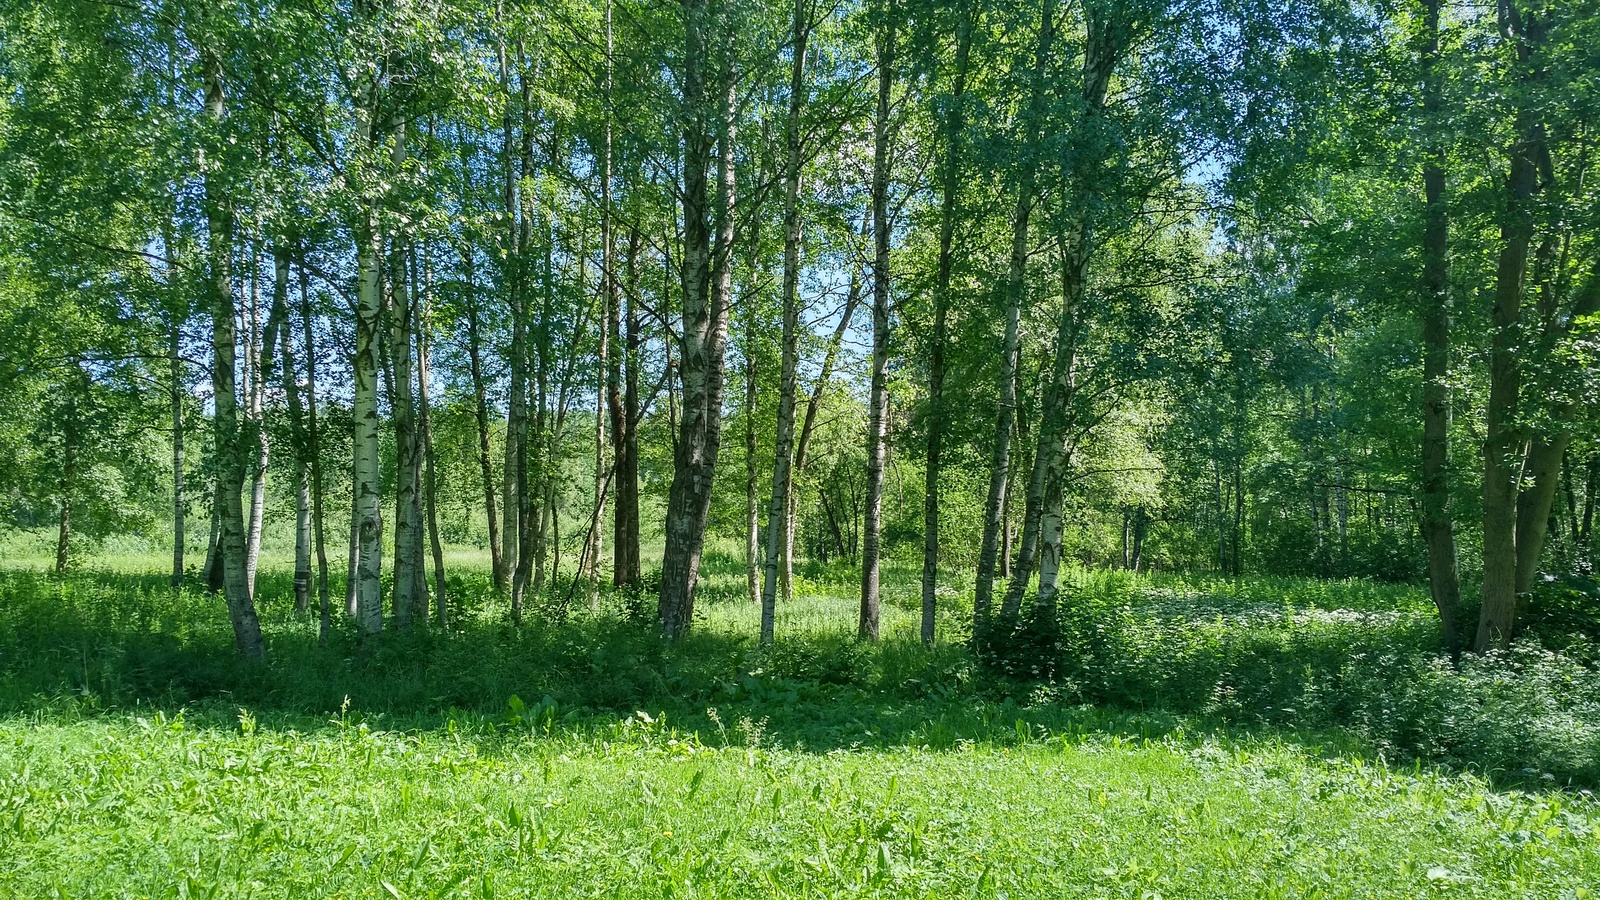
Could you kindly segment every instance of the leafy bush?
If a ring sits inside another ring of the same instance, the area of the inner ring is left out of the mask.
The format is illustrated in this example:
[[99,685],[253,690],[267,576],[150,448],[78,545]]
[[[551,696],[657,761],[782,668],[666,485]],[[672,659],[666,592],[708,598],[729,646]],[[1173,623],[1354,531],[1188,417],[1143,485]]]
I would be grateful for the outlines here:
[[1589,784],[1600,782],[1600,671],[1573,656],[1549,650],[1524,639],[1507,651],[1465,656],[1457,667],[1445,655],[1360,652],[1351,656],[1336,672],[1319,675],[1306,684],[1305,714],[1344,726],[1391,754],[1439,760],[1518,780],[1538,779]]
[[1548,644],[1562,645],[1575,635],[1594,643],[1600,643],[1600,582],[1590,576],[1570,574],[1549,577],[1536,584],[1523,613],[1523,624]]
[[1055,623],[1025,621],[1008,640],[986,642],[981,657],[991,674],[1024,682],[1044,682],[1066,699],[1106,706],[1202,716],[1240,725],[1347,730],[1378,750],[1394,756],[1442,762],[1505,778],[1600,785],[1600,648],[1574,631],[1586,619],[1588,595],[1571,590],[1529,614],[1542,633],[1563,635],[1559,649],[1528,638],[1504,653],[1465,657],[1458,666],[1440,649],[1437,622],[1421,598],[1376,585],[1269,579],[1181,587],[1102,577],[1065,588]]

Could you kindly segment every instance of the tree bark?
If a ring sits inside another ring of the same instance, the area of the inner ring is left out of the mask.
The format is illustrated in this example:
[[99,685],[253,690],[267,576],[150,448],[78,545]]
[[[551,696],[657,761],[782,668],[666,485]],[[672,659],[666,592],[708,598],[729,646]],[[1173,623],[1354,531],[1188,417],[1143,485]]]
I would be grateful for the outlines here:
[[[532,448],[526,451],[526,482],[523,512],[531,543],[526,548],[533,558],[532,587],[535,594],[542,593],[546,586],[551,543],[551,522],[555,518],[554,477],[559,423],[551,424],[551,374],[554,361],[549,332],[554,315],[554,245],[557,237],[554,216],[547,216],[540,285],[541,306],[534,348],[534,410],[532,424]],[[531,121],[525,112],[523,151],[525,172],[532,171]],[[524,194],[524,223],[534,222],[533,196]],[[531,246],[531,228],[525,228],[525,246]],[[559,554],[559,536],[553,542]],[[537,510],[532,506],[537,497]]]
[[[416,620],[426,620],[427,594],[422,550],[424,537],[420,483],[422,457],[416,410],[412,348],[416,313],[408,264],[409,237],[399,234],[392,237],[388,268],[390,288],[390,305],[387,318],[389,355],[393,371],[390,400],[396,447],[394,555],[392,609],[396,628],[408,630]],[[395,129],[392,157],[397,169],[407,155],[408,128],[402,121]]]
[[[1016,415],[1020,341],[1020,314],[1026,299],[1029,223],[1034,202],[1035,168],[1031,154],[1038,141],[1046,89],[1045,80],[1054,34],[1054,0],[1043,0],[1034,64],[1024,124],[1023,158],[1017,160],[1017,194],[1012,219],[1012,238],[1006,285],[1006,304],[995,434],[991,456],[991,475],[985,507],[985,522],[978,561],[974,605],[974,635],[981,635],[988,626],[991,613],[994,575],[1003,512],[1008,506],[1006,494],[1010,482],[1011,446]],[[1031,561],[1012,570],[1012,583],[1020,578],[1024,589],[1031,575]]]
[[[602,308],[600,312],[599,343],[595,405],[594,482],[593,502],[584,557],[584,573],[588,579],[587,590],[591,605],[598,602],[598,588],[600,576],[600,558],[604,548],[603,520],[608,492],[606,482],[608,474],[605,396],[610,353],[609,330],[606,325],[610,318],[610,307],[617,299],[607,283],[602,290]],[[609,272],[611,255],[608,248],[603,251],[605,269]],[[603,281],[609,281],[609,275],[602,274]]]
[[[532,222],[532,199],[519,191],[514,177],[512,112],[508,92],[504,134],[504,154],[510,271],[508,299],[513,321],[511,349],[511,395],[508,406],[505,471],[508,485],[504,495],[505,536],[515,535],[514,551],[509,543],[505,554],[513,567],[511,616],[513,625],[521,625],[526,593],[532,580],[533,553],[532,484],[528,444],[528,412],[529,374],[528,370],[529,264]],[[520,43],[518,47],[521,116],[523,124],[521,139],[522,175],[531,178],[531,88]],[[541,396],[536,409],[542,415],[544,400]],[[543,428],[535,427],[536,437]]]
[[959,14],[950,109],[946,119],[938,256],[935,282],[932,293],[934,324],[931,341],[926,422],[927,434],[924,509],[924,539],[921,587],[921,638],[926,646],[934,644],[940,545],[940,484],[944,428],[943,387],[945,376],[945,351],[948,338],[948,307],[953,265],[953,242],[959,206],[962,136],[965,127],[963,107],[974,17],[970,3],[962,2]]
[[265,428],[263,402],[263,357],[270,356],[270,348],[262,347],[259,339],[261,332],[259,317],[260,293],[260,268],[257,248],[252,244],[250,254],[250,294],[246,318],[248,329],[245,342],[246,404],[244,427],[247,439],[256,451],[250,467],[251,492],[246,541],[245,576],[248,593],[253,599],[264,525],[266,479],[270,461],[270,446]]
[[60,505],[60,512],[58,528],[58,538],[55,563],[55,571],[59,574],[65,572],[68,566],[70,558],[69,554],[71,531],[72,499],[70,495],[63,495]]
[[[683,636],[693,624],[693,603],[721,437],[721,414],[731,270],[730,257],[734,231],[734,146],[736,131],[733,119],[736,80],[725,16],[715,23],[719,46],[713,49],[722,66],[720,89],[708,97],[705,72],[707,27],[707,0],[681,0],[686,33],[682,83],[684,165],[682,202],[684,226],[681,274],[683,336],[680,357],[682,405],[666,519],[666,538],[658,616],[663,634],[671,640]],[[717,147],[717,186],[714,202],[707,191],[713,144]]]
[[[620,343],[620,301],[616,275],[615,238],[612,212],[613,148],[613,108],[612,101],[614,66],[613,1],[606,0],[604,7],[605,32],[604,117],[601,169],[601,189],[602,313],[599,323],[600,352],[597,369],[599,377],[596,396],[596,446],[594,512],[590,528],[592,547],[589,557],[591,604],[597,600],[601,557],[603,550],[603,516],[607,490],[603,480],[606,469],[606,419],[610,417],[614,433],[620,413],[620,366],[613,362],[613,357],[623,352]],[[617,460],[613,451],[611,464],[614,475]]]
[[441,629],[448,629],[450,621],[446,588],[443,550],[438,519],[438,470],[431,425],[430,381],[431,319],[431,283],[423,297],[419,325],[416,331],[418,370],[418,415],[424,470],[424,510],[434,572],[434,617]]
[[[353,492],[355,516],[352,524],[355,567],[355,615],[360,632],[370,635],[381,631],[383,623],[383,600],[381,592],[382,552],[382,528],[379,438],[378,382],[381,366],[379,345],[383,314],[382,282],[382,242],[375,205],[370,204],[360,212],[357,234],[357,308],[355,338],[353,408],[354,430]],[[375,144],[377,123],[368,119],[366,140]]]
[[1451,306],[1448,265],[1448,212],[1445,200],[1444,153],[1438,129],[1444,124],[1438,66],[1440,0],[1424,0],[1424,32],[1420,62],[1423,87],[1423,117],[1429,146],[1423,169],[1425,207],[1424,218],[1422,299],[1423,377],[1422,514],[1421,531],[1428,551],[1430,590],[1439,614],[1446,647],[1453,653],[1459,650],[1461,639],[1461,605],[1457,551],[1451,507],[1451,473],[1449,459],[1449,436],[1453,412],[1449,383],[1451,344]]
[[[617,299],[607,283],[609,276],[603,272],[598,335],[599,342],[596,375],[594,450],[594,488],[589,527],[582,556],[582,573],[587,579],[586,588],[591,605],[597,604],[600,569],[599,559],[603,551],[604,541],[602,526],[608,491],[606,481],[608,472],[607,455],[605,392],[610,350],[608,329],[605,324],[610,318],[609,306]],[[611,265],[609,247],[602,251],[604,259],[603,267],[608,272]]]
[[[1062,550],[1063,526],[1062,511],[1072,452],[1071,442],[1076,391],[1077,341],[1093,243],[1089,209],[1095,200],[1093,188],[1080,184],[1068,188],[1073,211],[1065,232],[1058,236],[1061,258],[1062,304],[1053,354],[1051,379],[1046,386],[1033,469],[1027,498],[1017,572],[1009,584],[1002,617],[1015,621],[1036,553],[1040,579],[1035,609],[1044,616],[1053,615]],[[1091,8],[1086,17],[1087,35],[1082,73],[1083,116],[1087,121],[1103,114],[1111,73],[1125,48],[1121,24],[1107,20],[1105,12]]]
[[874,128],[874,149],[871,194],[874,240],[873,291],[873,343],[868,410],[867,467],[862,555],[862,573],[858,635],[859,639],[877,641],[880,629],[880,545],[882,498],[887,446],[886,437],[889,398],[887,388],[888,343],[890,336],[890,242],[888,204],[892,102],[896,45],[896,13],[894,0],[884,0],[885,25],[878,46],[878,89]]
[[[204,203],[208,234],[207,263],[211,293],[213,336],[212,379],[220,525],[219,548],[225,595],[238,651],[247,657],[264,658],[265,646],[245,575],[246,550],[242,504],[242,467],[239,454],[240,434],[235,377],[236,355],[235,325],[236,305],[232,284],[231,259],[234,236],[233,210],[224,185],[220,158],[204,166]],[[206,48],[202,60],[207,118],[220,129],[226,117],[226,97],[222,81],[222,61],[214,49]]]
[[[1528,386],[1535,396],[1544,396],[1546,405],[1540,420],[1550,423],[1529,438],[1526,450],[1526,485],[1518,496],[1516,543],[1516,590],[1519,595],[1528,593],[1534,585],[1550,528],[1555,499],[1567,455],[1575,437],[1570,424],[1581,420],[1579,405],[1583,398],[1572,396],[1556,383],[1538,378]],[[1543,326],[1533,356],[1541,361],[1551,360],[1559,343],[1568,337],[1573,324],[1600,311],[1600,268],[1595,269],[1563,312],[1566,279],[1560,275],[1543,281],[1538,313]],[[1575,519],[1575,498],[1571,503]]]
[[[289,326],[288,293],[291,257],[290,247],[281,241],[273,248],[275,280],[270,319],[277,326],[270,330],[275,338],[279,355],[279,373],[289,412],[290,438],[290,453],[293,463],[296,500],[295,557],[293,584],[295,609],[298,614],[308,612],[311,583],[311,549],[312,537],[310,488],[307,469],[309,464],[304,408],[300,393],[292,345],[292,330]],[[275,348],[269,344],[263,344],[263,355],[269,355]]]
[[332,611],[329,580],[329,568],[325,542],[324,483],[321,467],[321,453],[316,380],[317,359],[306,275],[302,265],[299,275],[300,299],[300,317],[305,350],[307,383],[306,390],[306,450],[309,467],[313,535],[318,567],[317,580],[319,607],[319,646],[325,645],[332,626]]
[[1243,477],[1243,454],[1238,445],[1238,436],[1236,431],[1234,452],[1231,459],[1232,495],[1232,503],[1233,513],[1231,527],[1231,541],[1230,556],[1231,574],[1236,578],[1242,577],[1243,573],[1242,543],[1243,539],[1247,497]]
[[[1520,595],[1531,591],[1537,576],[1565,455],[1572,441],[1569,434],[1541,436],[1533,439],[1527,457],[1526,476],[1531,482],[1519,493],[1516,529],[1516,592]],[[1565,410],[1569,417],[1573,412],[1570,408]]]
[[[1081,308],[1086,286],[1090,236],[1087,223],[1082,216],[1062,242],[1062,304],[1053,352],[1051,378],[1046,387],[1029,487],[1026,498],[1017,570],[1008,587],[1001,618],[1014,624],[1020,614],[1023,595],[1035,564],[1039,570],[1039,585],[1035,605],[1040,612],[1053,612],[1062,552],[1063,526],[1062,512],[1073,447],[1069,438],[1073,431],[1077,389],[1077,349]],[[1219,543],[1225,544],[1225,536],[1219,535]]]
[[[514,111],[506,49],[502,40],[498,47],[499,76],[504,103],[502,122],[501,162],[505,221],[503,286],[506,292],[505,301],[512,320],[512,336],[509,351],[509,389],[502,480],[502,537],[504,570],[512,582],[521,568],[523,498],[519,494],[519,460],[525,457],[527,377],[526,323],[525,301],[526,263],[523,257],[518,219],[522,212],[515,164]],[[520,625],[521,598],[513,584],[507,584],[512,590],[512,619]]]
[[[1004,491],[999,519],[999,554],[997,562],[998,576],[1009,579],[1012,573],[1011,562],[1014,530],[1010,508],[1011,500],[1015,490],[1015,477],[1016,467],[1011,467],[1008,476],[1008,483]],[[1026,439],[1019,435],[1020,440]]]
[[475,420],[478,440],[478,464],[480,469],[490,547],[492,580],[496,590],[503,595],[509,591],[509,574],[503,549],[501,525],[497,512],[486,388],[482,364],[482,342],[480,314],[476,301],[474,254],[469,242],[462,245],[463,276],[463,296],[466,320],[469,374],[473,392]]
[[780,304],[782,320],[779,399],[775,435],[774,466],[769,503],[761,601],[760,641],[765,647],[775,640],[775,617],[780,563],[788,559],[786,538],[790,528],[790,510],[794,469],[799,327],[799,301],[798,292],[803,222],[800,209],[800,190],[803,164],[802,117],[807,98],[806,66],[811,24],[811,6],[808,0],[794,0],[791,27],[791,59],[788,108],[785,129],[784,190],[784,254]]
[[[1543,151],[1544,131],[1536,111],[1525,103],[1516,110],[1516,143],[1510,149],[1510,165],[1505,184],[1506,202],[1500,229],[1501,246],[1497,266],[1489,360],[1490,379],[1484,444],[1483,517],[1483,598],[1474,649],[1480,652],[1507,646],[1515,633],[1517,610],[1517,557],[1516,536],[1518,496],[1526,462],[1523,449],[1526,438],[1517,422],[1523,370],[1519,357],[1522,310],[1530,247],[1534,231],[1534,206],[1539,184],[1536,161]],[[1543,38],[1537,21],[1515,16],[1515,4],[1507,2],[1501,14],[1512,13],[1502,26],[1506,39],[1514,43],[1521,72],[1518,80],[1525,84],[1532,80],[1531,60]]]
[[1579,460],[1571,454],[1570,449],[1562,464],[1562,483],[1561,490],[1564,495],[1566,510],[1566,532],[1569,549],[1574,551],[1574,558],[1579,546],[1578,541],[1581,535],[1578,514],[1577,492],[1575,485],[1574,471]]
[[[616,587],[637,585],[641,576],[639,515],[637,427],[639,423],[638,373],[641,333],[636,303],[630,299],[626,319],[625,353],[622,345],[620,310],[614,304],[607,325],[620,352],[613,354],[608,375],[614,463],[613,580]],[[636,227],[629,232],[626,263],[630,297],[638,296],[639,280],[637,261],[642,239]]]

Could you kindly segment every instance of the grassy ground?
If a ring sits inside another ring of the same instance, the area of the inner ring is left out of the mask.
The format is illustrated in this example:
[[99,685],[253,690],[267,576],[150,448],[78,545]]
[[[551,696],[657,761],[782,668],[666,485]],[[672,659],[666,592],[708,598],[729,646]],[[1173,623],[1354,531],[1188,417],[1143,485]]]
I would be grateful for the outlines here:
[[0,572],[0,896],[28,897],[612,897],[1589,897],[1600,880],[1600,806],[1582,787],[1600,739],[1583,695],[1595,686],[1583,662],[1535,649],[1481,672],[1450,667],[1432,655],[1425,599],[1412,591],[1358,584],[1140,579],[1077,572],[1050,679],[1004,678],[965,652],[959,585],[949,585],[944,644],[928,653],[915,640],[915,573],[891,566],[882,645],[855,644],[849,572],[807,569],[800,598],[783,608],[777,650],[759,653],[737,565],[712,558],[696,634],[674,649],[626,619],[626,598],[604,597],[592,613],[580,590],[564,620],[510,630],[478,574],[453,581],[462,612],[456,630],[361,642],[342,629],[326,649],[288,607],[286,572],[270,565],[259,589],[272,657],[263,667],[235,661],[219,600],[165,587],[158,560],[128,558],[60,580],[18,566]]

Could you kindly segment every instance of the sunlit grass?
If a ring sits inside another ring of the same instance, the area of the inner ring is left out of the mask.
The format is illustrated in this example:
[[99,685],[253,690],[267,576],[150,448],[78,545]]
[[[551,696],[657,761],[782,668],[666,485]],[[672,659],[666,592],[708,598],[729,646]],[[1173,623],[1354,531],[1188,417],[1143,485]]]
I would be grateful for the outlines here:
[[74,722],[0,721],[0,808],[8,821],[0,834],[0,890],[10,896],[687,897],[1584,897],[1600,877],[1600,817],[1588,800],[1487,792],[1481,783],[1315,756],[1279,743],[1028,736],[937,751],[913,748],[820,754],[764,747],[759,724],[745,722],[705,742],[644,715],[577,735],[509,725],[492,735],[375,731],[337,721],[308,732],[268,728],[242,711],[233,726],[125,716]]
[[893,559],[884,568],[883,642],[856,642],[857,573],[845,565],[799,567],[796,597],[780,605],[776,648],[757,648],[758,618],[738,555],[719,546],[707,557],[694,634],[673,648],[654,636],[647,596],[629,623],[629,599],[603,590],[593,611],[581,585],[531,599],[525,626],[511,629],[480,550],[449,549],[453,628],[361,640],[341,618],[328,648],[318,648],[316,618],[293,612],[289,560],[277,550],[264,556],[257,597],[271,652],[265,666],[238,661],[221,601],[192,585],[173,591],[160,555],[87,558],[64,580],[36,561],[0,567],[0,897],[412,897],[1586,897],[1600,879],[1600,808],[1578,787],[1600,769],[1592,669],[1539,650],[1457,671],[1438,655],[1425,595],[1413,588],[1297,579],[1238,579],[1068,571],[1056,678],[1010,682],[968,652],[971,573],[948,572],[940,587],[939,645],[920,645],[918,566]]

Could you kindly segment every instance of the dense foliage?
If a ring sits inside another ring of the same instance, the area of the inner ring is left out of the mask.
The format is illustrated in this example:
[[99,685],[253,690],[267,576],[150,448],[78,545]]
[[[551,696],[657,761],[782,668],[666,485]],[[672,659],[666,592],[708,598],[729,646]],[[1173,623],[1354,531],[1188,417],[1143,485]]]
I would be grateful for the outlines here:
[[[0,857],[24,862],[0,887],[20,893],[373,893],[595,893],[1054,896],[1066,885],[1131,896],[1367,895],[1391,890],[1582,897],[1596,884],[1593,804],[1572,794],[1600,786],[1600,545],[1600,184],[1589,169],[1600,112],[1600,0],[788,0],[149,0],[0,0],[0,765]],[[398,780],[390,830],[351,827],[363,779]],[[1185,836],[1170,868],[1150,868],[1154,818]],[[730,795],[748,833],[714,829],[712,809]],[[899,772],[918,775],[900,814],[887,812]],[[1090,807],[1072,806],[1072,778],[1100,779]],[[185,880],[149,879],[182,857]],[[885,799],[855,785],[888,777]]]
[[[1589,572],[1600,467],[1596,426],[1594,179],[1585,177],[1595,104],[1595,10],[1588,3],[1274,5],[1207,0],[927,4],[898,0],[828,6],[696,0],[665,7],[601,0],[550,5],[248,2],[127,6],[19,0],[5,6],[0,149],[6,239],[0,249],[0,470],[10,527],[54,531],[63,569],[76,543],[134,534],[185,569],[204,548],[207,580],[225,592],[242,648],[251,653],[254,561],[263,540],[297,540],[303,605],[349,552],[347,608],[370,629],[448,615],[428,544],[486,547],[514,616],[569,568],[632,585],[643,549],[665,545],[658,616],[674,635],[692,623],[695,570],[707,538],[745,540],[751,593],[790,596],[793,558],[861,564],[864,630],[881,559],[924,559],[925,579],[975,565],[979,615],[1019,615],[1025,572],[1038,572],[1037,606],[1052,604],[1060,564],[1431,582],[1449,645],[1506,646],[1533,578]],[[759,583],[764,559],[782,570],[773,589]]]

